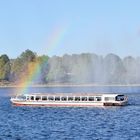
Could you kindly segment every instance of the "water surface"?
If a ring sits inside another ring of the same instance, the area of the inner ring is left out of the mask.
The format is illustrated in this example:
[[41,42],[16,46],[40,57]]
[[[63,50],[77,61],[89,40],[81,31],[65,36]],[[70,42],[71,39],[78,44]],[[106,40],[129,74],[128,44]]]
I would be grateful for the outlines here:
[[51,87],[49,88],[30,88],[28,92],[41,92],[45,93],[49,92],[53,93],[60,92],[73,92],[77,93],[82,92],[112,92],[123,93],[128,96],[129,102],[127,106],[121,107],[109,107],[77,108],[79,107],[71,108],[60,108],[52,107],[54,108],[40,107],[20,107],[12,106],[9,100],[14,90],[13,88],[0,88],[0,139],[3,140],[32,140],[30,139],[39,140],[99,140],[139,140],[140,138],[140,87],[79,87],[70,87],[58,88]]

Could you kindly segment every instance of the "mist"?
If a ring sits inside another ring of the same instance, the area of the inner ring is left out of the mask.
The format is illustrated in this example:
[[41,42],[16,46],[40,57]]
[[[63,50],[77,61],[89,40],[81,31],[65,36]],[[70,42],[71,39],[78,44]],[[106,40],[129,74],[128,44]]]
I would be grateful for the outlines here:
[[85,53],[81,54],[65,55],[63,57],[53,56],[55,57],[50,58],[48,62],[49,66],[49,70],[47,75],[48,83],[62,83],[83,84],[96,84],[94,85],[101,84],[140,84],[140,72],[139,74],[140,68],[140,58],[135,58],[131,56],[129,56],[122,58],[116,55],[111,53],[103,57],[96,54],[90,53]]
[[[1,68],[0,69],[0,78],[1,82],[6,81],[13,83],[17,83],[23,79],[32,80],[31,83],[36,84],[81,84],[104,85],[123,85],[136,84],[140,84],[140,57],[134,58],[136,57],[128,56],[121,58],[117,55],[112,53],[105,55],[107,56],[98,55],[94,53],[90,53],[74,54],[70,55],[66,54],[61,57],[60,56],[56,56],[50,57],[43,55],[44,56],[39,56],[35,53],[29,50],[24,51],[19,57],[13,60],[10,60],[7,55],[2,55],[0,61]],[[35,68],[39,68],[38,70]],[[32,79],[30,78],[33,77]]]

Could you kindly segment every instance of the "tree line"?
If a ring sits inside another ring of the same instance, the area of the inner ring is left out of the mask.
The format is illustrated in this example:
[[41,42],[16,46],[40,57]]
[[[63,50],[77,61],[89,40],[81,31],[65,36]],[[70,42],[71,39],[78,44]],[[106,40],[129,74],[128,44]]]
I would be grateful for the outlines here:
[[11,59],[5,54],[1,55],[0,58],[0,81],[2,82],[4,81],[12,83],[18,83],[22,78],[26,76],[28,78],[38,68],[38,71],[34,77],[32,82],[36,84],[57,83],[62,83],[81,84],[86,83],[86,84],[90,83],[95,84],[140,84],[140,57],[135,58],[131,56],[128,56],[122,59],[118,56],[114,54],[109,54],[104,57],[93,53],[88,53],[76,54],[70,55],[66,54],[61,57],[60,56],[56,56],[50,57],[46,55],[39,56],[34,52],[30,50],[25,50],[27,51],[22,52],[20,56],[15,59]]

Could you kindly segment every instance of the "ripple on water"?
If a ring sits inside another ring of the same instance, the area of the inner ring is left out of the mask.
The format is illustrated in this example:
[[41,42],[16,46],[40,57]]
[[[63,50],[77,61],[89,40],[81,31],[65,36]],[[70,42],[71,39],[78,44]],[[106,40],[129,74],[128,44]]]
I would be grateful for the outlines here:
[[139,134],[140,126],[139,120],[140,116],[140,96],[128,95],[130,100],[129,105],[122,107],[117,107],[95,108],[56,108],[34,107],[16,107],[11,105],[8,97],[4,97],[4,96],[0,98],[0,139],[5,140],[21,140],[40,139],[44,140],[49,139],[54,140],[58,139],[65,140],[63,139],[71,140],[75,139],[76,140],[107,140],[111,139],[118,140],[118,139],[123,140],[131,139],[138,140],[140,139],[140,132]]

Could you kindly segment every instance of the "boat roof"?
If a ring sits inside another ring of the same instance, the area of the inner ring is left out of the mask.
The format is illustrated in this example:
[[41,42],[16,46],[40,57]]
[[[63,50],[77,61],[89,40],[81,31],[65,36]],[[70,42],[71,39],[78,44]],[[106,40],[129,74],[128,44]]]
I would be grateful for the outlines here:
[[110,93],[30,93],[28,94],[23,94],[21,95],[28,96],[70,96],[68,97],[73,96],[102,96],[107,97],[105,96],[109,97],[113,97],[119,95],[124,95],[122,94],[118,94],[112,93],[114,94]]

